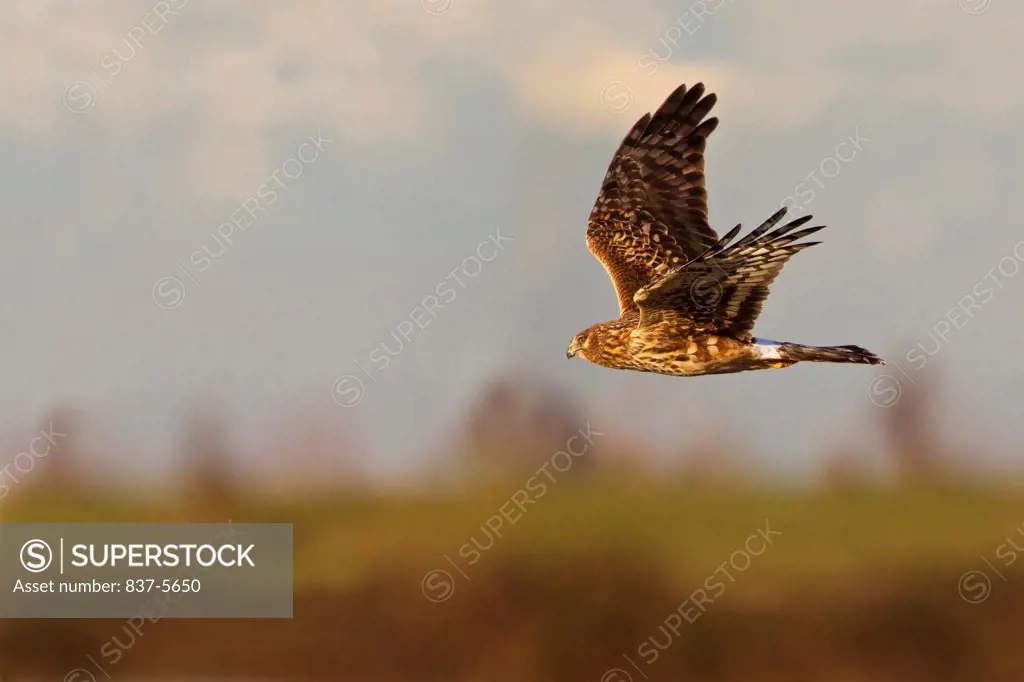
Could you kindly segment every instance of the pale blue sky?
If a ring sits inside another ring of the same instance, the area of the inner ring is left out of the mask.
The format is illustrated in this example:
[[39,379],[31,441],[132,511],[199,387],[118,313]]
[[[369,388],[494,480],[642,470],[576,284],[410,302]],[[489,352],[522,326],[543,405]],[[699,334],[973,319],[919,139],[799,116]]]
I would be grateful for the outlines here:
[[[899,370],[825,365],[693,380],[615,372],[563,357],[574,332],[617,313],[606,274],[585,248],[585,222],[610,155],[629,126],[681,82],[703,81],[721,97],[706,159],[712,224],[722,233],[739,221],[751,229],[788,196],[827,225],[824,244],[797,256],[779,277],[756,330],[759,336],[812,343],[863,344],[913,372],[938,372],[945,387],[947,427],[955,440],[982,439],[1004,453],[1016,451],[1024,368],[1015,360],[1023,329],[1024,277],[993,273],[969,318],[953,312],[947,339],[921,370],[906,357],[917,343],[934,350],[933,329],[996,267],[1015,272],[1024,231],[1014,204],[1024,189],[1024,90],[1019,88],[1024,7],[1002,0],[830,3],[809,0],[670,2],[485,3],[468,0],[383,0],[355,7],[332,2],[26,2],[8,3],[0,29],[0,53],[8,67],[0,83],[0,282],[3,286],[2,410],[7,431],[36,430],[49,405],[69,401],[93,414],[109,440],[141,466],[160,462],[173,445],[183,405],[203,393],[220,395],[249,439],[266,440],[275,416],[297,404],[314,406],[356,433],[383,471],[401,471],[444,437],[485,380],[521,366],[578,393],[594,423],[680,440],[714,422],[750,444],[768,468],[796,472],[816,467],[821,449],[845,437],[871,438],[873,379]],[[447,302],[383,369],[369,356],[431,293]],[[497,230],[511,238],[478,273],[442,296],[438,287]],[[332,400],[332,384],[347,373],[363,376],[367,392],[359,405],[343,409]],[[225,248],[212,235],[234,216],[232,243]],[[205,246],[218,258],[191,260]]]

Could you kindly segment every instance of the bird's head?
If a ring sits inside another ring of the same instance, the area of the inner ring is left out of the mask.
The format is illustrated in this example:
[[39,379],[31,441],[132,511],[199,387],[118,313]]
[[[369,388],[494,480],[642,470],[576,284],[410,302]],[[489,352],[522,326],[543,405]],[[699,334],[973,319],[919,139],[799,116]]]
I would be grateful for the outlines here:
[[569,346],[566,354],[567,358],[573,358],[578,354],[582,354],[584,358],[587,358],[587,352],[591,347],[594,337],[593,328],[589,328],[576,334],[572,340]]

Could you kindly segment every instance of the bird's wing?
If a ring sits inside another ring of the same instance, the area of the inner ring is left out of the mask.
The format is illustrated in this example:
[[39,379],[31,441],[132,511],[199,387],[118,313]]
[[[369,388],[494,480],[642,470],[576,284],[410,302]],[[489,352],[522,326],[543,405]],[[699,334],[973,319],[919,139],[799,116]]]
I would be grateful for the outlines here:
[[639,119],[626,136],[612,159],[588,222],[587,245],[609,273],[619,298],[620,314],[636,309],[633,298],[636,291],[704,252],[718,241],[718,237],[708,224],[704,168],[704,153],[707,137],[719,123],[717,118],[704,119],[716,102],[715,94],[704,96],[704,85],[699,83],[688,89],[683,85],[676,89],[653,115],[648,113]]
[[783,207],[749,234],[730,245],[740,229],[739,225],[704,253],[682,267],[673,270],[660,279],[636,292],[634,299],[641,312],[639,327],[667,321],[698,331],[729,334],[737,338],[748,337],[769,292],[769,287],[792,255],[819,242],[795,242],[822,229],[822,225],[794,231],[811,220],[810,214],[772,230],[787,212]]

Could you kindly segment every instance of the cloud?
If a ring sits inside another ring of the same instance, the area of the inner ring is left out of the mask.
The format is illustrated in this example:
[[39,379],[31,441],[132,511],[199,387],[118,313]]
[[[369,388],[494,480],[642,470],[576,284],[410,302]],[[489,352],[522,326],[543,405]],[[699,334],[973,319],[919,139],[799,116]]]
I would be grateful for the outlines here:
[[[0,25],[0,57],[11,67],[0,82],[0,120],[8,127],[33,136],[42,144],[53,134],[77,134],[100,127],[139,137],[158,135],[175,120],[188,119],[190,138],[182,141],[176,180],[200,196],[248,193],[281,161],[268,152],[275,135],[286,129],[299,139],[321,128],[355,145],[412,145],[431,124],[430,110],[413,62],[387,42],[397,3],[376,3],[373,11],[330,3],[308,4],[301,10],[274,3],[235,5],[168,0],[147,5],[127,3],[20,5],[19,20]],[[434,19],[418,8],[409,12],[409,23]],[[411,28],[399,26],[398,38]]]
[[[866,120],[930,110],[954,114],[988,125],[1015,126],[1024,91],[1010,86],[1024,49],[1017,38],[1024,22],[1024,10],[1001,2],[978,16],[966,14],[954,3],[921,2],[899,5],[873,0],[854,6],[827,7],[798,0],[767,5],[734,0],[699,18],[693,6],[662,11],[656,3],[566,2],[555,6],[535,0],[508,6],[457,1],[423,3],[383,0],[370,4],[311,2],[299,9],[275,2],[236,4],[162,0],[151,4],[24,1],[12,9],[15,20],[0,25],[0,55],[11,67],[0,82],[0,123],[44,142],[49,135],[78,134],[95,124],[140,137],[159,135],[174,121],[188,119],[189,138],[180,140],[165,172],[197,196],[248,194],[279,161],[271,150],[284,131],[300,138],[320,127],[354,147],[366,149],[429,147],[453,112],[437,84],[445,70],[472,64],[506,85],[523,119],[573,135],[623,131],[640,114],[656,106],[677,83],[702,80],[723,97],[717,113],[741,125],[767,129],[803,127],[836,106],[855,106]],[[915,50],[926,56],[893,70],[889,56],[913,56]],[[709,51],[705,44],[711,36],[734,45],[727,53]],[[669,59],[649,69],[652,52]]]
[[545,55],[539,55],[515,70],[513,82],[517,92],[517,102],[523,114],[546,127],[578,134],[614,132],[622,137],[636,119],[659,106],[667,95],[682,82],[693,83],[702,79],[711,91],[730,91],[738,80],[738,75],[726,65],[711,63],[674,63],[659,70],[655,76],[637,78],[635,74],[636,53],[625,51],[589,55],[582,65],[567,64]]
[[773,122],[794,120],[782,106],[816,114],[843,103],[873,104],[878,119],[906,113],[957,114],[967,119],[1002,126],[1016,125],[1016,112],[1024,103],[1024,90],[1008,86],[1015,81],[1016,66],[1024,56],[1024,47],[1018,39],[1024,23],[1024,7],[996,2],[985,13],[970,15],[954,2],[893,3],[871,0],[853,5],[822,5],[799,0],[788,0],[771,4],[745,3],[731,12],[729,18],[734,20],[735,60],[744,66],[754,97],[764,103],[763,109],[783,115],[768,117]]

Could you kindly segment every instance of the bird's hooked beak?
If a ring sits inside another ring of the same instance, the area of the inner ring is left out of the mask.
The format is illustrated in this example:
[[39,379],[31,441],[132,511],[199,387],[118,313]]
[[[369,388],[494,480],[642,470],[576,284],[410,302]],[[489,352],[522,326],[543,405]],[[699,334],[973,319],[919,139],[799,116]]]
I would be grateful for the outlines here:
[[566,353],[566,358],[570,359],[576,356],[581,349],[577,339],[574,339],[570,345]]

